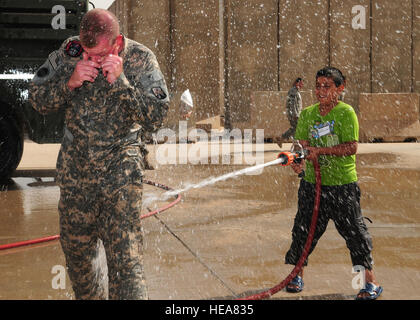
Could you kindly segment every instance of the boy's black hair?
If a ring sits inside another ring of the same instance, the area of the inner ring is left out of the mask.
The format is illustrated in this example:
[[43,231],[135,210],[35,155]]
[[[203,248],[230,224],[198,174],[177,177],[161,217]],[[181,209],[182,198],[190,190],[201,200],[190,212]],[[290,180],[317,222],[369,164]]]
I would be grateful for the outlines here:
[[298,77],[294,82],[295,84],[302,81],[303,79],[300,77]]
[[320,78],[318,77],[323,77],[332,78],[336,86],[337,87],[338,87],[343,84],[345,84],[345,77],[340,70],[334,67],[324,67],[318,71],[316,75],[316,79]]

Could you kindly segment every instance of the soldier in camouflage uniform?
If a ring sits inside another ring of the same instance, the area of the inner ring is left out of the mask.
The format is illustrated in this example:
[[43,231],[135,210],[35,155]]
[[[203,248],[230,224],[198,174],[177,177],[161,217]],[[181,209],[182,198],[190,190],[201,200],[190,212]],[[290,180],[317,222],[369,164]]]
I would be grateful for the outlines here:
[[[37,72],[32,82],[30,92],[30,102],[35,109],[44,114],[50,111],[62,108],[65,113],[65,132],[57,163],[57,182],[60,188],[59,214],[60,218],[60,239],[76,299],[148,299],[143,269],[142,236],[140,217],[142,198],[142,180],[144,165],[141,148],[145,146],[140,139],[144,131],[153,132],[160,127],[169,107],[169,97],[164,79],[154,54],[146,47],[121,35],[116,17],[106,10],[95,9],[88,12],[81,21],[80,37],[73,37],[65,41],[59,50],[51,53],[47,61]],[[104,283],[100,281],[96,260],[100,241],[105,249],[108,273],[108,294]],[[113,31],[117,36],[111,37]]]
[[290,128],[284,132],[281,136],[274,139],[280,148],[282,148],[282,143],[288,139],[294,136],[299,116],[302,109],[302,101],[301,96],[299,91],[303,86],[303,82],[302,78],[297,78],[294,82],[292,88],[288,91],[286,103],[286,111],[288,120],[290,124]]

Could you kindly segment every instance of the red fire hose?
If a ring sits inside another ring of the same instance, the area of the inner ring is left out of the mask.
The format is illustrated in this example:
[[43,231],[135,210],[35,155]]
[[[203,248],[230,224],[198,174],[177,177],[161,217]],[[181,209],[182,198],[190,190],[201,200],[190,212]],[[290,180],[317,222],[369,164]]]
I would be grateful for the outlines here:
[[51,241],[58,239],[59,239],[60,236],[58,235],[52,235],[54,236],[49,236],[41,238],[30,240],[18,242],[2,245],[0,245],[0,250],[4,250],[14,248],[30,245],[46,242]]
[[315,191],[315,196],[313,212],[309,233],[304,248],[302,255],[294,268],[290,274],[281,282],[277,285],[268,290],[263,292],[238,299],[239,300],[258,300],[265,299],[270,297],[281,290],[299,273],[302,268],[303,264],[307,257],[311,246],[316,226],[317,221],[320,202],[321,190],[321,178],[320,167],[317,159],[313,163],[315,171],[316,180]]
[[[52,241],[60,238],[59,234],[51,236],[18,242],[2,245],[0,245],[0,251],[3,250],[20,247],[30,245],[46,242]],[[178,194],[176,200],[163,207],[147,213],[143,215],[139,218],[144,219],[164,211],[172,207],[176,204],[181,200],[181,196]],[[144,180],[143,182],[150,185],[166,190],[171,190],[171,188],[162,184],[147,180]]]

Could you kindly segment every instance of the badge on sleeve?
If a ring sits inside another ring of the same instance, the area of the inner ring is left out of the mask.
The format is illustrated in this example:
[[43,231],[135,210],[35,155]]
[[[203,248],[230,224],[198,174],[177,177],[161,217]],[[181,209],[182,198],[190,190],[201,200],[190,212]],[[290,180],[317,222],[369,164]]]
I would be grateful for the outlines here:
[[65,50],[66,54],[70,56],[71,57],[78,57],[82,54],[83,50],[81,43],[77,40],[72,40],[74,41],[70,41],[66,46]]
[[167,96],[161,87],[154,87],[150,90],[152,90],[152,92],[155,96],[157,98],[161,100],[165,99]]

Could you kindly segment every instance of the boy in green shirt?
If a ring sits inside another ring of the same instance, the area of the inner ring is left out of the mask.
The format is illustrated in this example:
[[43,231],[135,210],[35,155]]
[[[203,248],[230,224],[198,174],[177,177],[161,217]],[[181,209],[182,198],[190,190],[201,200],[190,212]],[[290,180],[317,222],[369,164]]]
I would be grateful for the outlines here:
[[[296,215],[292,232],[292,244],[286,255],[286,263],[296,265],[302,253],[309,231],[313,210],[315,191],[315,175],[312,161],[318,159],[320,165],[322,184],[320,205],[317,224],[312,244],[309,254],[312,252],[327,226],[329,219],[333,220],[338,231],[345,240],[354,266],[363,266],[365,270],[365,287],[358,294],[356,299],[366,300],[377,299],[383,290],[376,281],[372,268],[373,261],[371,253],[372,247],[372,241],[362,216],[360,206],[360,189],[357,183],[357,177],[355,155],[357,151],[357,143],[359,136],[359,129],[357,117],[352,107],[337,100],[344,89],[345,80],[340,70],[331,67],[327,67],[317,71],[315,92],[319,103],[308,107],[303,110],[298,121],[295,137],[309,153],[306,159],[306,173],[300,184],[298,196],[298,211]],[[286,290],[290,292],[300,292],[303,288],[303,270],[287,285]],[[294,171],[299,174],[303,169],[303,163],[291,165]]]

